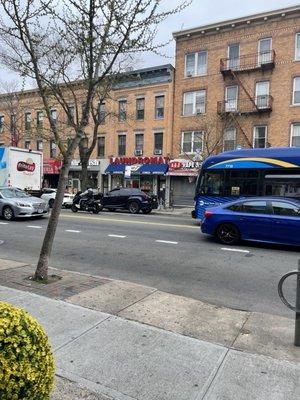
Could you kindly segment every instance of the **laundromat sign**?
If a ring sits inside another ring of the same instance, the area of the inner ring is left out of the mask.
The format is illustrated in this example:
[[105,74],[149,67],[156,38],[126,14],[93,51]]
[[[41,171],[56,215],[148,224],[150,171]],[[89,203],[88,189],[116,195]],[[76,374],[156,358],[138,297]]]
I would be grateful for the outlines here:
[[169,162],[169,158],[167,157],[160,156],[158,157],[154,156],[152,157],[120,157],[110,158],[110,164],[124,164],[129,165],[140,164],[168,164]]

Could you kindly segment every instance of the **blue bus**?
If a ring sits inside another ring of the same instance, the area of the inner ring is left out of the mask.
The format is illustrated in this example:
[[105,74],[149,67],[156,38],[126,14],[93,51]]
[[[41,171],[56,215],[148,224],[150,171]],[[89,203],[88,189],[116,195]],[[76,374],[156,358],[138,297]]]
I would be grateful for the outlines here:
[[210,156],[204,161],[197,180],[195,196],[195,209],[192,213],[193,218],[202,219],[206,208],[216,206],[226,202],[249,196],[275,196],[296,197],[300,198],[300,148],[292,147],[290,148],[242,149],[225,152],[215,156]]

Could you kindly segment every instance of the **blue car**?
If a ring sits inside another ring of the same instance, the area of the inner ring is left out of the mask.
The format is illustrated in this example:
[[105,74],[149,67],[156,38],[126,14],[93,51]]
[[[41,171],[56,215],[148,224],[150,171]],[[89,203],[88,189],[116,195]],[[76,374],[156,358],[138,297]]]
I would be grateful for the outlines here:
[[246,240],[279,244],[300,245],[300,200],[280,197],[251,197],[224,204],[217,207],[208,208],[205,212],[201,227],[202,232],[214,236],[222,243],[228,245],[232,245],[237,243],[241,240]]

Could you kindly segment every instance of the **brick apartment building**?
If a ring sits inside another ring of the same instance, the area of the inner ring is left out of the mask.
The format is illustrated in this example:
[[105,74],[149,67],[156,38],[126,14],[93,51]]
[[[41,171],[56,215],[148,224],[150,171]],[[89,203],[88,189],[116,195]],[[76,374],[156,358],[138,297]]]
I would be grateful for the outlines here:
[[[241,147],[300,146],[300,6],[296,6],[180,31],[173,34],[176,41],[176,63],[174,109],[173,156],[188,159],[199,159],[197,152],[202,153],[204,157],[210,154]],[[186,180],[176,185],[178,195],[193,192]]]

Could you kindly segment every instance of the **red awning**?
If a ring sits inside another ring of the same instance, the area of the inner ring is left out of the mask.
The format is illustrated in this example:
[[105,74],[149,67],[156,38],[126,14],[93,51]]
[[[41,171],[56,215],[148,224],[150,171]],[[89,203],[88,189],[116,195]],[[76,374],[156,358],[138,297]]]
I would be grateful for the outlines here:
[[43,162],[43,171],[44,175],[47,174],[59,174],[62,163],[60,160],[52,159],[45,159]]

